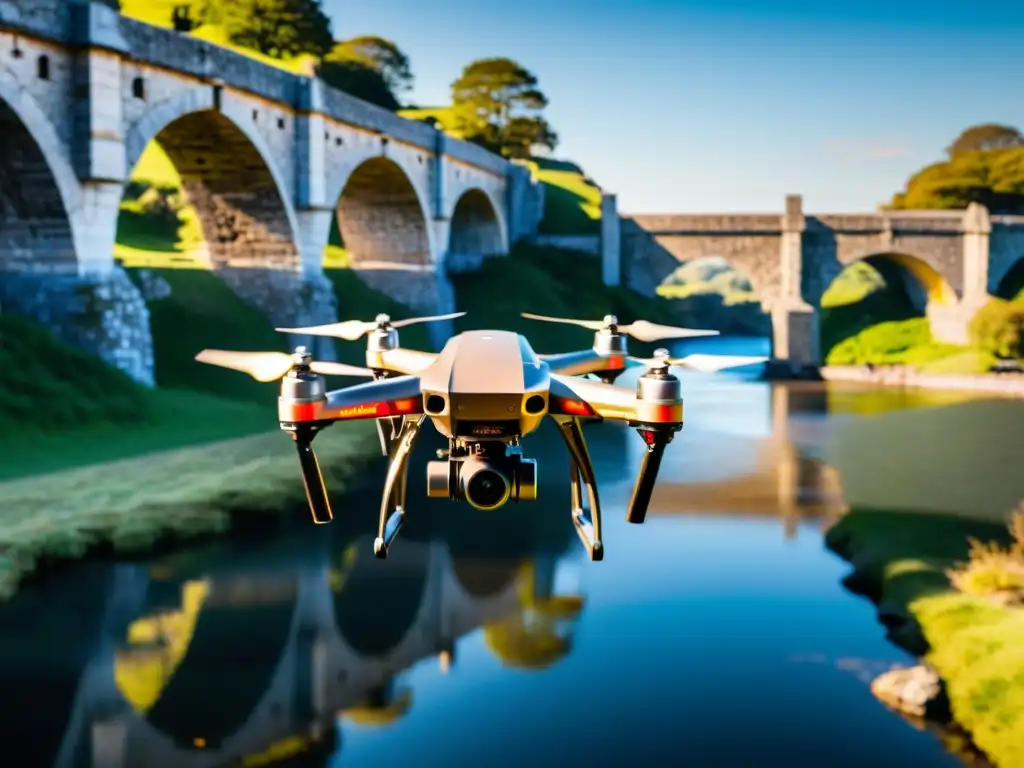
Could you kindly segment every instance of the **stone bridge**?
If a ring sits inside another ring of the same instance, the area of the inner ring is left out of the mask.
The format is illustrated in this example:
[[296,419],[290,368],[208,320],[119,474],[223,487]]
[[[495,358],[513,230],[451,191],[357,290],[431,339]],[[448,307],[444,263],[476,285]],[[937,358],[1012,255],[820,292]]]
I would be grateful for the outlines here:
[[111,578],[98,648],[81,674],[73,701],[51,703],[68,709],[68,723],[56,755],[55,766],[190,768],[231,764],[259,765],[332,739],[337,721],[384,725],[401,717],[415,703],[415,692],[400,684],[402,671],[433,657],[445,672],[454,661],[457,639],[483,626],[486,643],[508,664],[523,663],[515,656],[504,657],[503,632],[522,655],[535,639],[539,665],[555,664],[571,647],[571,619],[582,609],[582,597],[553,595],[557,553],[523,561],[455,559],[445,542],[404,542],[385,565],[371,557],[368,537],[356,540],[339,559],[311,553],[301,567],[265,565],[261,570],[210,572],[194,578],[161,578],[144,566],[117,565]]
[[604,200],[602,256],[605,282],[622,284],[650,296],[684,262],[709,257],[721,257],[749,280],[773,322],[773,356],[802,364],[820,363],[817,317],[823,293],[846,266],[863,259],[882,258],[895,263],[922,288],[927,300],[926,312],[935,338],[960,344],[966,340],[967,321],[988,297],[999,292],[1001,283],[1024,256],[1024,216],[992,216],[984,207],[974,203],[964,211],[888,211],[858,214],[804,214],[801,195],[786,196],[784,212],[776,214],[685,214],[617,215],[613,195]]
[[0,302],[4,308],[42,321],[70,343],[93,352],[143,382],[152,383],[152,343],[145,299],[113,258],[118,214],[126,183],[148,143],[158,141],[178,172],[205,236],[207,262],[237,294],[262,310],[276,326],[331,322],[339,313],[330,283],[323,275],[323,255],[335,216],[354,268],[365,282],[419,311],[448,310],[453,299],[447,270],[471,268],[484,256],[507,253],[510,243],[535,233],[542,209],[542,187],[531,180],[528,170],[468,143],[454,140],[423,122],[411,121],[329,88],[315,78],[294,74],[196,38],[126,18],[91,0],[0,0]]

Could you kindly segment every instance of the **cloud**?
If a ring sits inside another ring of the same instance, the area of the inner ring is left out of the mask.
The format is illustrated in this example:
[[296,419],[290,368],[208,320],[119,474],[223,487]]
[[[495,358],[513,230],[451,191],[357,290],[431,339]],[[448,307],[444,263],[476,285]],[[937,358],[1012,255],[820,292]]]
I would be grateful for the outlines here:
[[896,139],[863,140],[848,138],[836,138],[826,141],[827,146],[832,150],[849,159],[884,159],[904,156],[910,152],[903,141]]

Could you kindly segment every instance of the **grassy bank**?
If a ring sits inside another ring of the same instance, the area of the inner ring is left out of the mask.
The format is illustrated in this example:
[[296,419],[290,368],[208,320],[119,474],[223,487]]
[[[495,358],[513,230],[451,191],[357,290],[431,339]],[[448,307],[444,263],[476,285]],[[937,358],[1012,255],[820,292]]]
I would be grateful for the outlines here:
[[[276,432],[118,461],[0,484],[0,600],[10,596],[23,578],[49,562],[77,559],[91,552],[141,553],[157,545],[225,531],[237,520],[285,513],[306,519],[304,493],[293,446],[284,434]],[[379,451],[372,423],[334,426],[317,437],[315,445],[328,488],[334,498],[356,479],[365,462]]]
[[969,559],[969,538],[1005,544],[1010,540],[1004,523],[955,516],[859,510],[851,511],[827,532],[827,545],[850,562],[854,568],[847,586],[877,602],[881,621],[889,628],[892,639],[916,654],[924,656],[946,683],[954,720],[971,733],[976,744],[999,766],[1007,768],[1024,765],[1024,609],[1001,606],[981,596],[965,594],[953,588],[946,571]]

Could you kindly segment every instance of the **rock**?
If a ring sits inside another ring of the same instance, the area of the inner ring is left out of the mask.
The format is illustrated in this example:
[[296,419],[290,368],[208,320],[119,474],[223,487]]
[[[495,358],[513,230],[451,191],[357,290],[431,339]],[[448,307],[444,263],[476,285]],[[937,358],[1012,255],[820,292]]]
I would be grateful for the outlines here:
[[147,302],[166,298],[171,295],[171,286],[163,277],[148,269],[140,269],[137,273],[139,287],[143,297]]
[[907,668],[894,668],[877,677],[871,684],[871,691],[879,700],[899,711],[913,716],[923,718],[931,716],[944,696],[942,681],[934,671],[922,664]]

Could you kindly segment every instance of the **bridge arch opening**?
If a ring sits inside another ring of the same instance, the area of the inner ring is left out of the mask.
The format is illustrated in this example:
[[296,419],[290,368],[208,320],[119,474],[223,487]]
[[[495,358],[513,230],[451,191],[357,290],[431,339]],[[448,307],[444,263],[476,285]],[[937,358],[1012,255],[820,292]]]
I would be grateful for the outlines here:
[[944,277],[924,260],[906,253],[884,252],[868,255],[847,265],[827,287],[821,299],[820,335],[822,359],[833,365],[898,362],[907,349],[930,343],[932,338],[928,312],[957,304],[955,291]]
[[1011,300],[1024,301],[1024,256],[1016,261],[999,281],[995,289],[994,295],[1001,299]]
[[683,261],[658,285],[657,294],[674,302],[678,307],[678,323],[689,327],[719,330],[721,337],[698,338],[674,343],[677,353],[704,351],[721,350],[725,346],[730,347],[729,353],[758,355],[770,353],[772,330],[771,317],[765,310],[759,293],[752,280],[725,257],[713,255]]
[[[244,579],[221,578],[174,583],[156,582],[150,587],[150,611],[129,626],[122,646],[115,652],[114,669],[115,683],[125,700],[157,734],[172,741],[180,750],[217,750],[245,728],[267,696],[291,636],[299,585],[292,576],[273,583],[250,584]],[[257,728],[252,744],[260,746],[266,734]]]
[[361,280],[372,288],[391,296],[401,303],[414,307],[419,299],[415,295],[423,288],[422,276],[435,273],[429,224],[424,202],[404,169],[394,160],[384,157],[373,157],[359,164],[346,179],[336,203],[336,221],[340,244],[346,251],[348,266],[357,271]]
[[477,188],[471,188],[461,195],[455,206],[451,217],[449,239],[446,257],[446,269],[450,273],[476,269],[485,257],[508,253],[507,239],[497,210],[487,193]]
[[[204,347],[287,350],[288,339],[273,327],[310,324],[310,306],[320,300],[318,292],[310,296],[303,283],[295,217],[285,188],[256,130],[240,118],[210,108],[188,109],[192,102],[157,107],[134,127],[127,140],[131,175],[120,202],[115,255],[143,291],[149,305],[154,338],[155,377],[158,385],[198,389],[264,402],[271,396],[265,386],[236,374],[196,363],[193,356]],[[333,306],[333,292],[322,301]]]
[[399,646],[413,627],[420,612],[429,575],[430,552],[428,547],[410,545],[396,548],[384,562],[374,558],[366,541],[360,540],[347,545],[332,576],[334,618],[340,634],[348,646],[361,658],[383,658]]
[[65,192],[59,184],[58,175],[49,159],[56,147],[49,147],[44,151],[40,139],[11,104],[0,97],[0,134],[4,137],[0,147],[0,273],[78,274],[78,262]]

